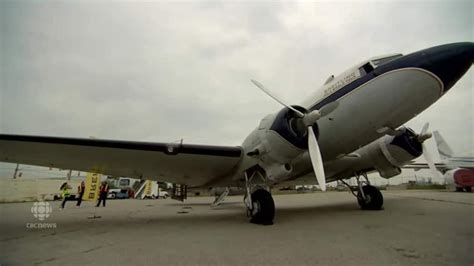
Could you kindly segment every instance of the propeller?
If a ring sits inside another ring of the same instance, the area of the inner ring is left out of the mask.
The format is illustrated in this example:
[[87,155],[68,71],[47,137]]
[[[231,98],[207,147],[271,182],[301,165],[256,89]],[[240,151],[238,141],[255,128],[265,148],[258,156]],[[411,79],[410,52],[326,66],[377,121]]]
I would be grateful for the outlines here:
[[251,82],[259,88],[265,93],[269,96],[275,100],[279,103],[293,111],[298,114],[301,118],[305,116],[305,114],[291,106],[292,105],[288,105],[281,100],[276,96],[274,95],[260,83],[259,82],[252,79],[251,78]]
[[428,132],[429,124],[430,123],[425,123],[420,134],[417,135],[417,140],[421,143],[423,155],[426,161],[433,176],[434,177],[438,177],[442,178],[442,177],[439,172],[436,168],[433,160],[430,153],[428,151],[425,141],[426,140],[432,137],[432,133]]
[[322,191],[326,191],[326,182],[324,169],[323,165],[322,158],[317,140],[314,133],[312,126],[308,126],[308,149],[311,161],[312,167],[319,185]]
[[322,117],[326,116],[337,108],[339,104],[338,102],[333,102],[326,105],[319,110],[314,110],[308,113],[304,113],[291,106],[287,104],[272,93],[260,83],[254,80],[250,81],[269,96],[284,106],[293,111],[299,116],[303,124],[307,127],[308,137],[308,150],[310,157],[311,163],[317,180],[320,187],[322,191],[326,191],[326,181],[322,158],[318,142],[313,129],[313,126],[316,121]]

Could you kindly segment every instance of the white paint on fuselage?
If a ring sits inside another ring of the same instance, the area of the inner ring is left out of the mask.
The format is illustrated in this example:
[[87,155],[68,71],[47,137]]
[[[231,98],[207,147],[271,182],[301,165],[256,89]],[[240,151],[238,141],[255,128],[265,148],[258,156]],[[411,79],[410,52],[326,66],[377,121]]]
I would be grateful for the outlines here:
[[302,107],[310,108],[320,102],[327,97],[333,94],[342,88],[356,80],[361,77],[361,72],[360,74],[359,68],[367,62],[364,62],[352,67],[335,77],[330,82],[326,82],[323,86],[315,90],[312,94],[305,98],[301,104]]
[[388,54],[371,58],[371,59],[363,61],[359,63],[354,66],[349,68],[337,76],[327,80],[324,85],[316,90],[310,95],[304,99],[301,105],[307,107],[312,107],[330,95],[354,81],[363,76],[360,69],[365,65],[370,63],[372,67],[376,67],[373,62],[377,62],[382,59],[387,58],[392,58],[395,56],[403,56],[400,54]]
[[[338,155],[350,153],[383,136],[375,130],[385,126],[393,128],[397,128],[417,115],[427,108],[442,96],[443,84],[439,78],[432,73],[420,68],[402,68],[385,73],[363,84],[339,99],[339,107],[329,115],[320,119],[318,123],[320,135],[318,140],[324,161],[326,162],[335,160]],[[308,109],[324,99],[328,87],[349,75],[359,68],[352,68],[340,75],[331,82],[323,86],[301,105]],[[291,162],[294,166],[293,173],[289,178],[295,178],[311,171],[311,164],[308,156],[298,156]],[[256,146],[262,129],[256,128],[243,143],[244,151],[249,151]],[[258,162],[257,157],[251,158],[245,156],[240,169],[244,169]],[[326,176],[329,181],[331,176]]]
[[[443,90],[443,84],[437,76],[425,70],[417,68],[403,68],[384,73],[353,90],[339,99],[339,106],[334,112],[318,121],[320,133],[319,141],[322,153],[325,160],[335,159],[337,155],[349,153],[383,136],[375,131],[383,126],[397,128],[423,111],[441,97]],[[308,108],[311,106],[303,106]]]

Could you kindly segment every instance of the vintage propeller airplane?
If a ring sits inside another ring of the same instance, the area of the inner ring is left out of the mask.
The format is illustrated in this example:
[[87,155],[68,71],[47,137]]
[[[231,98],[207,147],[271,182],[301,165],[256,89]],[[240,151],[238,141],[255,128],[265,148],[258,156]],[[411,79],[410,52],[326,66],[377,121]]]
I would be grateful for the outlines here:
[[383,198],[379,190],[370,184],[366,173],[377,170],[384,179],[400,174],[400,167],[423,154],[432,170],[436,171],[430,156],[424,148],[424,141],[431,137],[426,124],[419,134],[408,128],[400,126],[430,106],[448,91],[470,68],[474,59],[474,43],[465,42],[448,44],[430,48],[406,55],[397,54],[370,59],[351,68],[336,77],[332,76],[316,91],[300,105],[291,105],[279,99],[260,83],[252,79],[255,85],[284,106],[279,112],[264,117],[258,126],[245,140],[241,146],[217,146],[139,142],[0,134],[0,161],[97,172],[118,176],[139,177],[199,187],[211,188],[240,187],[245,189],[244,202],[252,223],[273,224],[275,206],[269,187],[274,185],[303,184],[313,184],[317,181],[322,191],[326,190],[326,182],[356,177],[358,186],[350,187],[362,209],[377,210],[382,208]]

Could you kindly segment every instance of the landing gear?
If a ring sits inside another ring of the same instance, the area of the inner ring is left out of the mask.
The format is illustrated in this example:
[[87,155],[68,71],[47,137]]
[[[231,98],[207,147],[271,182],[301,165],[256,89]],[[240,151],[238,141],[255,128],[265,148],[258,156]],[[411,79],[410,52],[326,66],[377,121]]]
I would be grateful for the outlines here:
[[251,214],[251,218],[250,222],[252,223],[266,225],[272,225],[274,217],[275,211],[275,207],[273,199],[271,195],[267,190],[263,189],[259,189],[251,194],[252,200],[252,209],[250,210]]
[[361,175],[358,173],[356,173],[357,186],[351,186],[344,181],[340,180],[343,183],[349,188],[351,192],[357,199],[359,205],[362,210],[381,210],[383,205],[383,196],[379,189],[371,185],[365,172],[361,173],[365,180],[360,179]]
[[[272,225],[275,213],[275,205],[269,189],[262,188],[261,186],[256,187],[252,182],[254,175],[252,175],[249,179],[246,172],[245,174],[245,178],[246,194],[244,198],[244,202],[247,208],[247,216],[250,217],[250,222],[252,223],[266,225]],[[263,177],[259,174],[263,181],[265,181]],[[255,192],[251,193],[252,189]]]
[[220,205],[222,203],[229,193],[230,192],[229,187],[226,187],[224,191],[218,196],[216,197],[214,202],[210,205],[213,207],[216,207]]
[[[369,185],[366,185],[362,187],[362,192],[358,193],[357,199],[360,207],[363,210],[379,210],[382,208],[383,202],[383,197],[380,191],[380,190],[373,186]],[[365,197],[362,196],[362,193],[363,193]]]
[[463,191],[468,192],[472,192],[472,187],[456,187],[456,190],[454,191],[459,192],[465,192]]

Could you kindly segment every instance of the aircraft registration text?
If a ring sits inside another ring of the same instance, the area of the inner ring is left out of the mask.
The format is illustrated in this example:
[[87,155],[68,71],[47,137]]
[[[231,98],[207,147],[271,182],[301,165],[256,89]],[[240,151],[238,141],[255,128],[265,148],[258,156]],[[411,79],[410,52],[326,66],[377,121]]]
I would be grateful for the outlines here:
[[332,84],[326,89],[324,91],[324,96],[327,96],[335,92],[343,87],[348,84],[352,82],[360,77],[360,73],[359,70],[355,70],[355,71],[336,81]]

